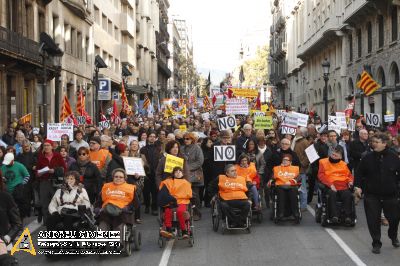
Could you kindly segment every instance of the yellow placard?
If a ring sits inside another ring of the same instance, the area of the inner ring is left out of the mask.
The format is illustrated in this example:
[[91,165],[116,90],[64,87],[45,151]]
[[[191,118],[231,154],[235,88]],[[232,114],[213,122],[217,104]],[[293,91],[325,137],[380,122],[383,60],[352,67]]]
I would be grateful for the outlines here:
[[258,97],[258,93],[259,93],[258,89],[248,89],[236,88],[232,88],[231,91],[232,91],[234,96],[239,97],[251,98],[255,98]]
[[182,132],[186,132],[187,131],[187,127],[185,123],[184,125],[179,125],[179,130]]
[[261,110],[262,112],[266,112],[269,111],[269,106],[266,104],[265,104],[261,106]]
[[16,252],[23,251],[27,252],[34,256],[36,256],[36,252],[33,244],[32,241],[31,235],[27,226],[18,239],[18,240],[14,245],[11,250],[11,255],[12,255]]
[[255,129],[273,129],[273,121],[271,116],[256,116],[255,119]]
[[177,167],[181,167],[183,170],[184,159],[182,158],[177,157],[169,154],[167,154],[166,157],[164,172],[168,173],[172,173],[173,169],[173,168]]

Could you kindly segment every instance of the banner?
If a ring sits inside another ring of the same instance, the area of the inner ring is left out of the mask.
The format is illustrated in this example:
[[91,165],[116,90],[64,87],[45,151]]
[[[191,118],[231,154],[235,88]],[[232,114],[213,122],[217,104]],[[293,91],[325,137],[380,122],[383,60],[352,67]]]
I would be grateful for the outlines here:
[[298,126],[298,117],[296,113],[285,113],[282,117],[282,126],[286,126],[288,127],[297,128]]
[[336,116],[339,121],[340,128],[343,129],[347,129],[347,123],[346,116],[345,112],[336,112]]
[[234,99],[227,99],[226,102],[226,114],[228,115],[232,114],[236,115],[237,114],[241,114],[248,115],[249,113],[249,107],[247,99],[238,99],[232,98]]
[[232,91],[234,96],[237,97],[251,98],[255,98],[258,97],[259,90],[257,89],[250,89],[234,88],[229,89]]
[[183,125],[179,125],[179,130],[182,132],[186,132],[187,130],[187,125],[185,124]]
[[395,120],[395,116],[394,114],[390,114],[388,115],[384,115],[384,122],[394,122]]
[[167,154],[166,157],[164,172],[168,173],[172,173],[173,169],[173,168],[177,167],[181,167],[183,170],[184,159],[182,158],[177,157],[169,154]]
[[333,130],[337,132],[339,135],[341,130],[340,122],[337,116],[330,116],[329,114],[328,119],[328,130]]
[[222,146],[216,145],[214,147],[214,161],[235,161],[236,159],[236,146],[234,145],[226,145]]
[[231,116],[226,116],[228,117],[223,117],[218,119],[217,122],[219,130],[226,130],[232,128],[236,128],[236,126],[237,126],[235,117]]
[[309,116],[305,114],[294,112],[291,113],[297,115],[298,121],[298,126],[305,127],[307,127],[308,123],[308,120]]
[[256,116],[255,119],[255,129],[273,129],[273,120],[271,116]]
[[73,138],[73,124],[52,123],[51,123],[48,123],[47,126],[47,139],[49,139],[53,141],[61,141],[61,136],[65,134],[67,134],[68,135],[70,140],[74,139]]
[[366,125],[375,127],[379,127],[380,125],[380,114],[370,113],[366,113]]

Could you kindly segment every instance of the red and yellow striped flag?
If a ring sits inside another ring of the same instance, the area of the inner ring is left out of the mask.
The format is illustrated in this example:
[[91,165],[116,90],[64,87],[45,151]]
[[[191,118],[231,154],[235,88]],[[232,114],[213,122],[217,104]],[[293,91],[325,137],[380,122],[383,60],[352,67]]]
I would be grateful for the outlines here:
[[71,116],[73,116],[73,113],[67,96],[65,95],[63,99],[61,112],[60,117],[60,122],[63,123],[65,119]]
[[147,92],[144,97],[143,108],[144,109],[148,109],[150,106],[150,100],[147,94]]
[[203,105],[205,109],[210,109],[211,105],[210,101],[207,95],[203,98]]
[[84,115],[85,105],[85,100],[84,98],[82,89],[81,88],[78,96],[77,105],[76,107],[77,111],[77,112],[79,116],[83,116]]
[[23,116],[19,119],[19,122],[23,123],[23,124],[27,123],[31,123],[32,119],[32,113],[28,113],[30,114],[27,114]]
[[122,112],[126,113],[124,114],[129,114],[129,105],[126,94],[124,86],[124,82],[122,82],[121,88],[121,92],[122,108]]
[[380,88],[380,85],[364,70],[362,73],[361,78],[357,83],[357,87],[364,91],[365,95],[369,96],[374,93],[374,92]]

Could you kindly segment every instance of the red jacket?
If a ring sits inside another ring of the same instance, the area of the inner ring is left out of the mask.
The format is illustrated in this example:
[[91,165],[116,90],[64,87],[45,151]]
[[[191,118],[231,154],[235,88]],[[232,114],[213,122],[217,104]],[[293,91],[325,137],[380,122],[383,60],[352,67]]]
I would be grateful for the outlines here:
[[48,173],[42,174],[44,175],[39,176],[37,171],[47,166],[48,168],[53,169],[62,167],[64,172],[65,173],[67,169],[66,165],[62,157],[59,153],[53,151],[53,156],[51,160],[49,161],[42,152],[39,152],[38,159],[36,167],[36,175],[39,181],[40,180],[47,180],[51,177],[53,177],[53,174]]

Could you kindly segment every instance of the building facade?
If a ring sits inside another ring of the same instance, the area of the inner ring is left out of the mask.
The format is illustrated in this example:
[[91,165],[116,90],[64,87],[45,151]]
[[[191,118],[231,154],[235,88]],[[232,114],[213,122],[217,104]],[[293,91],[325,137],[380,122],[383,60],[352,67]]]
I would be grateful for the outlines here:
[[[325,117],[324,86],[322,63],[326,57],[330,63],[330,70],[327,90],[328,112],[340,111],[345,109],[347,102],[346,98],[350,95],[356,95],[356,112],[364,114],[370,112],[381,114],[392,113],[400,116],[399,62],[398,55],[400,51],[399,41],[399,15],[397,2],[389,1],[366,0],[324,1],[304,0],[293,3],[285,20],[287,32],[287,54],[288,68],[286,78],[288,85],[289,105],[298,106],[304,109],[314,109],[320,116]],[[369,71],[372,76],[382,87],[368,98],[356,85],[364,68]],[[279,5],[281,1],[275,1]]]
[[179,72],[180,65],[180,61],[181,49],[179,44],[180,36],[178,30],[174,21],[172,18],[169,18],[168,28],[168,32],[170,37],[168,45],[168,49],[171,55],[168,61],[168,66],[171,71],[171,76],[168,82],[168,96],[171,97],[176,96],[178,99],[181,91],[180,84],[181,86],[181,80]]

